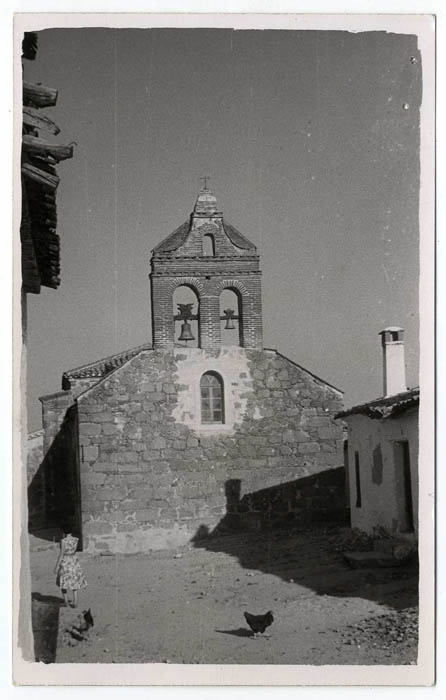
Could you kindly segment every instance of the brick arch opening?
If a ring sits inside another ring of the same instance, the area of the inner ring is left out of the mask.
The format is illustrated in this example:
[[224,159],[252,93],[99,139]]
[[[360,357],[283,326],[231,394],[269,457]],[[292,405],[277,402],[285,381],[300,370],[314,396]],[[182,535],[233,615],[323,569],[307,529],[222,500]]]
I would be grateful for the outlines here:
[[236,279],[227,279],[219,282],[217,286],[218,290],[221,291],[228,288],[237,289],[240,294],[244,297],[250,295],[244,284],[240,280]]
[[193,347],[197,348],[201,347],[200,317],[200,295],[198,289],[192,284],[188,282],[184,282],[177,285],[172,291],[173,322],[174,326],[174,344],[183,347]]
[[228,286],[222,289],[219,296],[220,320],[221,345],[243,346],[243,297],[238,287]]

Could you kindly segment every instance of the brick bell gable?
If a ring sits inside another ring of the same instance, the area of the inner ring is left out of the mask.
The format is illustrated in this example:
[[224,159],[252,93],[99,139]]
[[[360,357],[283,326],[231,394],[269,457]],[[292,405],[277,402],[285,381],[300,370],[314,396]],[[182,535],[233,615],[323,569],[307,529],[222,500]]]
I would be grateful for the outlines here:
[[[172,296],[177,287],[185,285],[193,289],[199,301],[200,347],[212,350],[221,346],[221,331],[219,298],[223,289],[233,289],[238,296],[241,309],[242,337],[241,345],[246,348],[262,348],[262,326],[261,277],[257,248],[232,225],[225,221],[222,213],[218,211],[216,199],[212,192],[206,188],[199,193],[194,209],[188,220],[154,248],[151,263],[152,332],[154,349],[174,349],[174,324],[172,308]],[[205,255],[204,237],[212,237],[215,255]]]

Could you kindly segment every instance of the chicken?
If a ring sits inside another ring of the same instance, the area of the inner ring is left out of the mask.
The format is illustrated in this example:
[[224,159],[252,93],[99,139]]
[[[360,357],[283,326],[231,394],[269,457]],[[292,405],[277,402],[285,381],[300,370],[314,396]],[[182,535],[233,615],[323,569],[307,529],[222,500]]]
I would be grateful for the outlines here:
[[82,616],[79,616],[79,624],[73,627],[77,632],[81,634],[88,631],[92,627],[94,626],[94,622],[93,618],[91,614],[91,609],[87,609],[89,610],[83,611]]
[[267,627],[271,625],[274,620],[272,611],[269,611],[263,615],[255,615],[245,612],[244,615],[246,621],[253,632],[255,637],[259,633],[264,633]]

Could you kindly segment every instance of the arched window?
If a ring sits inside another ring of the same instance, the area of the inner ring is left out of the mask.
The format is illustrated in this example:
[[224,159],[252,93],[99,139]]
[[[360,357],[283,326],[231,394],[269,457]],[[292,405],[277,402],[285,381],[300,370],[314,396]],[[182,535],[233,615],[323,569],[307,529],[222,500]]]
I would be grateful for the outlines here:
[[203,253],[204,256],[208,256],[215,257],[215,240],[213,234],[205,234],[202,239]]
[[220,424],[224,423],[224,403],[223,380],[217,373],[211,372],[207,372],[201,376],[200,384],[201,406],[201,419],[203,424]]

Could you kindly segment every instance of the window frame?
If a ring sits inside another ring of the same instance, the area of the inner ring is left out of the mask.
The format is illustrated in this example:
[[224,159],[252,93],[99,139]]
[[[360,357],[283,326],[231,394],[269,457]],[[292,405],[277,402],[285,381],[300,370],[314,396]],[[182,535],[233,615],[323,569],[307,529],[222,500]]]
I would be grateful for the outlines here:
[[[201,375],[199,384],[200,394],[200,408],[201,424],[208,426],[225,425],[224,380],[217,372],[211,371],[207,371]],[[220,413],[220,418],[214,418]],[[203,405],[206,401],[208,405]]]

